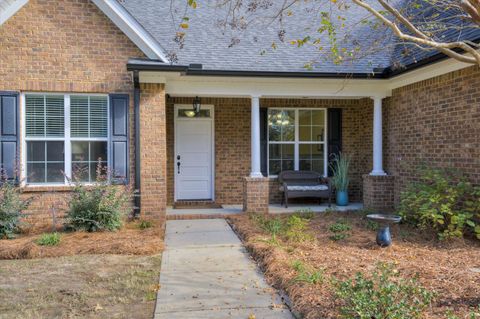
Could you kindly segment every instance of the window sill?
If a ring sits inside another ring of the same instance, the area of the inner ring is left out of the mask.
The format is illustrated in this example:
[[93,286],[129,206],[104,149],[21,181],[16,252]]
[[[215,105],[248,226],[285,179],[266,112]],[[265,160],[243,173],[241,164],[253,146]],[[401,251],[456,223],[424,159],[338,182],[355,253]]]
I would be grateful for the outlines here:
[[46,192],[69,192],[73,190],[74,186],[70,185],[27,185],[22,187],[22,191],[25,193]]

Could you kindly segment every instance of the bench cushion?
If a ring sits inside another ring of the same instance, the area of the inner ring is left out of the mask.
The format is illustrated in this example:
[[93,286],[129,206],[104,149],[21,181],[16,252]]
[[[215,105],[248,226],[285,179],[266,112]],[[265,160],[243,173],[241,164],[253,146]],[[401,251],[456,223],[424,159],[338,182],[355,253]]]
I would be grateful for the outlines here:
[[[329,189],[330,188],[326,185],[321,184],[317,185],[287,185],[287,189],[290,191],[324,191]],[[280,190],[283,191],[283,187],[280,187]]]

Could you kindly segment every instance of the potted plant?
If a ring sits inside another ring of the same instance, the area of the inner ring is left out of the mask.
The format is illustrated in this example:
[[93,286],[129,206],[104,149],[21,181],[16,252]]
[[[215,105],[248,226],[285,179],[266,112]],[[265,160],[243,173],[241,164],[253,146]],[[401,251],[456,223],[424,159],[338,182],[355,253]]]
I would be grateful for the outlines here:
[[350,162],[350,157],[345,154],[341,153],[335,156],[331,164],[331,168],[333,173],[332,182],[336,190],[336,202],[338,206],[344,206],[348,205],[348,190],[349,182],[348,173]]

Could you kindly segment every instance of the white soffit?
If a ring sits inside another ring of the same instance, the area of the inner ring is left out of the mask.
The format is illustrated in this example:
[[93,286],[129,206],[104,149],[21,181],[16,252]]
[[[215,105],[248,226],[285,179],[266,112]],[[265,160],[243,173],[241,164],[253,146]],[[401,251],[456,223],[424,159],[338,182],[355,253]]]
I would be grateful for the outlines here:
[[4,23],[19,10],[26,4],[28,3],[28,0],[0,0],[0,26]]
[[115,0],[91,0],[101,10],[108,16],[117,27],[129,37],[131,41],[137,45],[148,58],[161,60],[163,62],[167,64],[168,60],[163,50],[156,40],[143,28],[143,26],[128,13],[126,9]]

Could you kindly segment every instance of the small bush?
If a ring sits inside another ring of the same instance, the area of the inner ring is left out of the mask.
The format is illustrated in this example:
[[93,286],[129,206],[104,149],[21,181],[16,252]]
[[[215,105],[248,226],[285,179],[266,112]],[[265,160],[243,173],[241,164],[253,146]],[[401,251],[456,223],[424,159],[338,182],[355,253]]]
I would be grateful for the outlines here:
[[151,221],[145,220],[141,220],[139,224],[138,225],[139,229],[143,230],[146,229],[153,227],[153,223]]
[[24,210],[27,209],[30,204],[32,198],[24,199],[20,197],[21,192],[20,188],[2,178],[0,182],[0,239],[5,238],[13,238],[15,233],[18,232],[21,223],[21,219],[24,215]]
[[60,234],[56,233],[45,233],[41,235],[39,239],[35,240],[38,245],[45,246],[55,246],[59,244],[61,240]]
[[249,216],[261,229],[268,233],[272,236],[272,241],[275,242],[277,241],[277,237],[280,236],[287,240],[295,242],[301,242],[315,239],[312,235],[307,232],[307,227],[309,219],[303,217],[299,214],[295,214],[291,215],[287,218],[275,217],[269,218],[262,215],[256,214]]
[[341,313],[343,318],[373,319],[410,319],[421,318],[424,311],[430,305],[434,294],[419,285],[416,278],[407,280],[400,278],[398,271],[394,270],[393,266],[388,264],[379,264],[373,273],[371,278],[367,278],[363,273],[356,273],[355,279],[349,279],[345,281],[334,281],[334,287],[336,296],[342,300],[344,304],[341,308]]
[[314,239],[313,235],[307,232],[307,226],[310,219],[303,218],[298,215],[291,215],[287,220],[286,225],[285,236],[289,241],[298,242],[312,241]]
[[297,260],[292,263],[292,267],[297,273],[296,277],[294,279],[295,282],[303,282],[311,284],[318,284],[323,282],[324,280],[324,269],[315,270],[310,267],[308,267],[300,261],[298,260]]
[[97,168],[97,177],[96,182],[92,185],[86,185],[77,179],[74,182],[74,187],[66,217],[67,228],[75,230],[84,230],[89,232],[106,230],[111,231],[118,230],[122,225],[123,218],[127,216],[129,209],[127,205],[132,196],[132,192],[128,186],[124,186],[112,185],[109,181],[108,176],[101,168]]
[[420,181],[409,184],[406,189],[401,195],[401,200],[399,210],[399,214],[403,217],[405,221],[410,222],[419,227],[425,229],[432,228],[436,230],[440,239],[446,239],[454,237],[462,237],[468,233],[473,233],[480,240],[480,186],[475,187],[456,171],[436,169],[422,169],[419,174]]
[[347,233],[351,230],[351,227],[347,222],[342,220],[338,220],[333,224],[330,225],[328,229],[332,234],[329,238],[332,240],[337,241],[345,239],[349,237],[351,235]]

